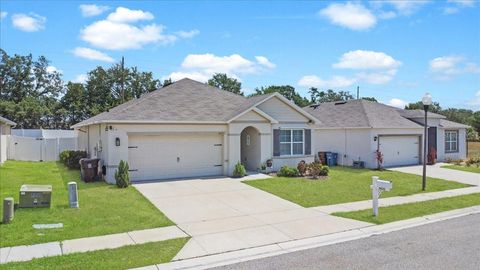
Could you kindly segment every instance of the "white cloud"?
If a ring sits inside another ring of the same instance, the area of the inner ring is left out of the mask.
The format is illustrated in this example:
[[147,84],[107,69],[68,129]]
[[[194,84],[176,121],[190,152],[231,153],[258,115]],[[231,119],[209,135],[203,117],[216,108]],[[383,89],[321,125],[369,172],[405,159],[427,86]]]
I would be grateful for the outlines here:
[[296,83],[300,86],[306,87],[329,88],[343,88],[348,87],[352,85],[356,82],[356,78],[349,78],[342,76],[334,76],[329,79],[326,80],[314,75],[306,75],[308,76],[304,76]]
[[333,24],[341,26],[349,29],[356,30],[366,30],[371,28],[376,25],[377,20],[375,16],[366,8],[363,5],[349,2],[345,3],[337,3],[331,4],[327,7],[319,11],[319,15],[326,18]]
[[368,72],[361,72],[355,75],[359,81],[364,81],[371,84],[384,84],[390,82],[396,74],[397,70],[393,69],[390,70],[373,72],[366,73]]
[[75,56],[91,60],[95,60],[107,62],[114,62],[115,60],[111,57],[106,54],[96,50],[88,48],[82,47],[76,47],[72,52]]
[[400,66],[401,62],[396,60],[392,57],[382,52],[369,51],[361,50],[355,50],[343,54],[337,63],[333,64],[333,68],[350,69],[394,69]]
[[177,35],[182,38],[191,38],[199,34],[200,32],[199,30],[195,29],[194,30],[186,31],[180,31],[176,32]]
[[480,89],[475,95],[475,96],[472,100],[468,102],[468,105],[476,106],[480,106]]
[[100,48],[113,50],[134,49],[138,49],[147,44],[156,43],[168,44],[175,41],[176,37],[172,35],[163,35],[164,26],[152,24],[140,27],[123,23],[118,23],[105,20],[100,20],[84,28],[81,32],[81,38],[92,45]]
[[405,107],[408,103],[409,102],[396,98],[394,98],[390,100],[387,104],[388,105],[399,108],[405,108]]
[[20,30],[27,32],[34,32],[39,31],[44,29],[45,27],[46,18],[34,13],[30,13],[29,15],[24,14],[20,13],[22,14],[16,14],[12,15],[12,22],[14,27]]
[[397,14],[395,12],[391,11],[386,11],[384,12],[380,12],[382,13],[378,14],[378,18],[383,19],[391,19],[397,17]]
[[122,7],[118,7],[115,11],[109,14],[106,19],[97,21],[83,28],[80,33],[81,39],[98,48],[113,50],[139,49],[148,44],[169,44],[173,43],[179,38],[190,38],[198,34],[199,30],[184,31],[178,32],[177,35],[169,34],[164,34],[165,26],[153,23],[139,26],[133,24],[136,22],[155,19],[152,13],[140,10],[132,10]]
[[181,70],[172,73],[165,77],[177,80],[187,77],[200,81],[205,82],[216,73],[225,73],[231,77],[239,79],[241,75],[258,74],[265,70],[265,67],[271,69],[276,66],[265,57],[260,55],[256,57],[257,62],[249,60],[238,54],[234,54],[227,56],[218,56],[208,53],[206,54],[191,54],[186,56],[181,65]]
[[101,14],[108,10],[110,8],[107,6],[101,6],[93,4],[83,4],[79,6],[80,10],[81,10],[82,16],[87,17],[96,16]]
[[6,18],[5,17],[9,14],[7,12],[3,11],[1,11],[0,14],[0,19]]
[[476,1],[474,0],[448,0],[447,2],[453,3],[458,5],[461,6],[467,7],[471,7],[475,6]]
[[263,56],[255,56],[256,59],[258,63],[268,68],[272,69],[276,67],[276,65],[269,61],[270,60]]
[[403,15],[410,15],[417,11],[419,9],[424,5],[430,2],[431,1],[424,0],[426,1],[420,0],[411,1],[403,0],[389,0],[387,1],[380,2],[389,4],[394,7],[397,11],[399,13]]
[[76,76],[72,81],[72,82],[77,83],[85,83],[87,81],[88,77],[86,74],[80,74]]
[[63,73],[63,71],[58,69],[54,66],[50,65],[51,66],[47,66],[46,71],[49,73],[55,73],[53,72]]
[[107,18],[107,20],[113,22],[126,23],[130,23],[139,21],[144,20],[150,20],[154,19],[154,17],[152,13],[143,11],[141,10],[133,10],[126,8],[122,7],[118,7],[115,11],[115,12],[109,14]]
[[460,74],[469,73],[480,73],[480,67],[475,63],[470,62],[466,62],[465,58],[463,56],[453,55],[448,56],[444,56],[435,58],[430,61],[429,64],[430,71],[435,74],[437,79],[444,80],[451,79],[452,76]]
[[474,7],[476,3],[475,0],[448,0],[447,2],[451,4],[443,8],[444,14],[451,14],[458,13],[461,9],[466,8],[470,8]]

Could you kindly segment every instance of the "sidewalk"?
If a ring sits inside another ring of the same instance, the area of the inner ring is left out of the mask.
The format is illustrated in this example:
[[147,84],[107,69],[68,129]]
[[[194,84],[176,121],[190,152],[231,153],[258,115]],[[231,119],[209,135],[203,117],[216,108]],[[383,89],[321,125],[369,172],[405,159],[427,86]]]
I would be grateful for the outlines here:
[[[445,168],[441,168],[442,166],[447,165],[452,165],[447,163],[437,163],[434,165],[427,165],[427,176],[437,178],[458,182],[466,184],[480,186],[480,174],[476,173],[457,170]],[[423,168],[420,164],[415,166],[411,166],[391,168],[387,169],[390,170],[419,175],[423,175]]]
[[[379,198],[379,207],[382,207],[395,205],[411,203],[451,197],[470,194],[476,193],[480,193],[480,186],[475,186],[471,187],[456,189],[448,190],[436,192],[430,192],[417,194],[406,196],[399,196],[384,198]],[[372,200],[365,200],[363,201],[353,202],[340,204],[323,206],[314,207],[310,208],[323,213],[330,214],[336,212],[346,212],[370,209],[372,208]]]
[[141,244],[149,242],[162,241],[177,238],[187,237],[190,236],[186,234],[176,226],[170,226],[151,229],[133,231],[129,232],[108,235],[84,238],[30,245],[0,248],[0,264],[18,261],[28,261],[37,258],[64,255],[74,253],[116,248],[129,245]]
[[467,208],[458,209],[411,219],[357,229],[305,239],[297,240],[247,249],[200,257],[183,260],[173,261],[169,263],[154,265],[138,268],[135,270],[161,270],[184,269],[205,269],[222,266],[252,260],[275,256],[292,252],[314,248],[365,238],[372,236],[396,231],[454,218],[480,213],[480,206],[475,206]]
[[[342,239],[346,237],[364,237],[391,229],[404,226],[411,223],[415,224],[437,218],[450,216],[454,213],[463,213],[474,210],[480,213],[480,206],[440,213],[424,217],[378,225],[330,216],[334,212],[362,210],[372,208],[371,200],[356,202],[290,210],[280,212],[276,215],[267,215],[265,222],[270,223],[280,218],[282,219],[289,218],[280,224],[285,227],[282,231],[287,234],[294,233],[291,237],[286,237],[272,234],[272,225],[258,227],[258,223],[240,224],[241,229],[231,232],[241,238],[233,238],[224,233],[214,234],[193,233],[190,240],[173,260],[179,260],[176,265],[193,260],[218,256],[240,253],[242,256],[279,250],[286,253],[285,248],[294,245],[301,243],[317,243],[320,239],[327,241]],[[176,226],[165,227],[92,237],[30,245],[0,248],[0,264],[17,261],[27,261],[35,258],[64,255],[74,253],[116,248],[128,245],[132,245],[191,236]],[[475,193],[480,193],[480,186],[405,196],[400,196],[380,199],[380,206],[387,206],[438,199]],[[198,242],[207,242],[215,247],[205,251]],[[306,219],[311,223],[305,223],[305,212],[314,212],[319,213]],[[344,220],[348,226],[340,226],[337,220]],[[336,220],[326,224],[325,220],[330,218]],[[318,223],[325,226],[305,226]],[[322,223],[314,221],[320,218]],[[200,231],[209,229],[202,227]],[[246,240],[245,235],[250,236]]]

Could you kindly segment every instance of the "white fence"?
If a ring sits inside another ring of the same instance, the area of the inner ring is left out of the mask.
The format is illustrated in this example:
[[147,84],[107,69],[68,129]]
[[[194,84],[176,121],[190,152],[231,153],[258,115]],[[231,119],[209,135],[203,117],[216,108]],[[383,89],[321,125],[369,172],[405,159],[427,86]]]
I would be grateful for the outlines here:
[[28,161],[54,161],[59,160],[59,154],[65,150],[77,150],[77,137],[69,138],[37,138],[16,136],[10,135],[8,138],[8,149],[7,153],[8,159]]

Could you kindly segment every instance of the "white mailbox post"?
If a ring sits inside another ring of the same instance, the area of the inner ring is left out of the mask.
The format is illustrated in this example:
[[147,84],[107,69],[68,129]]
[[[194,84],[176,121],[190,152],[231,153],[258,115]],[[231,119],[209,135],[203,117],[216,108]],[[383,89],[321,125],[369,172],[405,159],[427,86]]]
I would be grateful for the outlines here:
[[372,176],[372,186],[371,184],[372,194],[373,212],[374,216],[378,216],[378,200],[382,191],[390,191],[392,187],[392,182],[383,180],[381,180],[376,176]]

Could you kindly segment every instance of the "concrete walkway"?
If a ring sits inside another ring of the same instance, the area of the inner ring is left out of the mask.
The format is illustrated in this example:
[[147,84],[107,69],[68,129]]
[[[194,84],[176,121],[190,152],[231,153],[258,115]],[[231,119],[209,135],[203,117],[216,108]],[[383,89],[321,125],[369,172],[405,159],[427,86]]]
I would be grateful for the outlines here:
[[[438,163],[434,165],[427,165],[427,176],[437,178],[454,181],[467,184],[472,185],[480,186],[480,174],[477,173],[467,172],[452,169],[442,168],[440,167],[446,165],[452,165],[445,163]],[[419,175],[423,175],[423,166],[419,165],[414,166],[400,167],[392,168],[388,168],[388,170],[396,171],[413,174]]]
[[28,261],[37,258],[64,255],[74,253],[116,248],[129,245],[141,244],[149,242],[161,241],[189,236],[175,226],[163,227],[122,233],[100,236],[76,239],[59,242],[52,242],[40,244],[0,248],[0,264],[18,261]]
[[178,254],[174,259],[184,259],[214,254],[300,239],[371,226],[373,224],[333,216],[311,209],[305,208],[271,194],[242,183],[237,179],[227,178],[217,179],[192,179],[180,181],[134,184],[136,188],[192,238]]
[[[432,200],[476,193],[480,193],[480,187],[475,186],[464,188],[456,189],[434,192],[423,193],[406,196],[399,196],[384,198],[379,198],[379,206],[382,207],[403,204]],[[372,208],[372,200],[365,200],[363,201],[353,202],[340,204],[323,206],[314,207],[310,208],[323,213],[330,214],[336,212],[345,212],[363,210]]]

